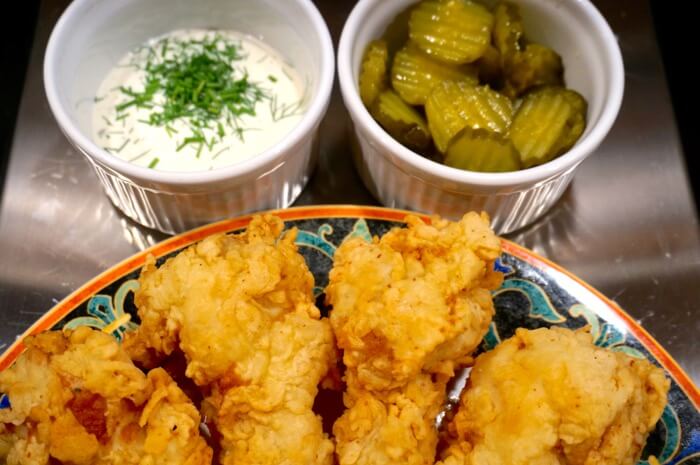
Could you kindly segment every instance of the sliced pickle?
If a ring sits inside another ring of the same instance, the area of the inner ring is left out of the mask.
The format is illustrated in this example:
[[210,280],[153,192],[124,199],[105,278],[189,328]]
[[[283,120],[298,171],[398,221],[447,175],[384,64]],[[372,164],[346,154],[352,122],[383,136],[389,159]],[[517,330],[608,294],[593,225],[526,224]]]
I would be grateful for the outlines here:
[[521,52],[515,54],[505,67],[507,84],[505,92],[512,98],[522,95],[526,91],[535,87],[546,85],[563,86],[563,64],[560,56],[553,50],[543,45],[531,43]]
[[578,93],[570,89],[561,89],[562,94],[573,108],[573,114],[567,121],[567,127],[565,133],[559,141],[556,150],[556,154],[563,154],[573,147],[583,133],[586,126],[587,104],[586,100]]
[[411,5],[396,16],[386,28],[381,38],[386,42],[389,54],[389,62],[391,63],[396,53],[405,46],[409,39],[409,19],[412,12],[416,5]]
[[466,128],[455,137],[447,150],[444,163],[448,166],[471,171],[486,172],[501,172],[516,171],[521,169],[520,158],[515,148],[510,140],[498,134],[481,130],[473,130]]
[[424,0],[412,11],[409,22],[409,36],[427,54],[439,60],[447,63],[458,64],[471,63],[481,57],[490,43],[493,20],[493,16],[485,7],[467,0]]
[[481,129],[497,133],[505,133],[511,122],[513,111],[512,103],[508,98],[491,89],[487,86],[475,86],[463,81],[443,81],[434,88],[427,101],[425,107],[428,124],[435,144],[440,152],[445,153],[453,137],[464,128]]
[[412,150],[421,152],[430,147],[431,139],[430,133],[424,119],[417,110],[406,103],[393,90],[387,90],[379,94],[372,108],[372,114],[379,123],[391,136],[404,145]]
[[501,61],[501,55],[495,47],[489,46],[482,57],[475,62],[474,66],[476,66],[479,80],[483,83],[488,83],[492,88],[497,89],[503,86],[503,71]]
[[374,102],[377,97],[387,86],[387,70],[388,52],[386,43],[382,40],[376,40],[369,43],[363,57],[359,79],[359,86],[360,96],[364,104],[369,108]]
[[585,128],[585,102],[582,97],[573,91],[557,87],[545,87],[530,93],[525,97],[514,118],[509,133],[511,140],[520,154],[522,166],[527,168],[547,162],[571,148],[583,132]]
[[494,13],[493,42],[495,47],[505,60],[509,60],[517,53],[521,51],[524,39],[524,29],[518,5],[508,2],[501,2],[496,7]]
[[466,65],[449,65],[435,60],[426,55],[416,46],[410,43],[395,54],[391,72],[391,82],[394,89],[407,104],[420,105],[424,104],[434,86],[445,80],[462,80],[469,81],[473,84],[479,84],[476,75],[476,69]]

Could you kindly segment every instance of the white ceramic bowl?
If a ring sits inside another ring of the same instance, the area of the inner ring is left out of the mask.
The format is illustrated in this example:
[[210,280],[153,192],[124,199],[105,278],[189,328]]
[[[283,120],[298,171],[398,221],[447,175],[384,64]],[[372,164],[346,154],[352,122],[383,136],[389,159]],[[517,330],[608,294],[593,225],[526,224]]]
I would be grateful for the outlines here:
[[588,0],[515,0],[521,9],[527,38],[554,48],[564,59],[566,85],[580,92],[588,102],[587,128],[577,143],[569,152],[543,165],[515,172],[501,173],[477,173],[452,168],[429,160],[411,151],[389,136],[371,116],[360,100],[357,83],[362,55],[369,41],[380,37],[393,18],[417,0],[360,0],[347,20],[341,36],[338,53],[338,75],[343,98],[352,120],[359,148],[355,158],[358,170],[367,187],[385,206],[412,209],[456,218],[469,210],[485,210],[490,214],[494,229],[499,233],[507,233],[531,223],[546,212],[563,193],[573,177],[575,168],[597,148],[612,126],[621,105],[624,86],[624,70],[620,51],[615,37],[605,20]]
[[[332,42],[325,22],[310,0],[75,0],[66,10],[53,31],[47,48],[44,66],[44,78],[48,101],[60,127],[67,137],[91,162],[111,201],[128,216],[141,224],[168,233],[176,233],[201,224],[241,213],[290,205],[304,188],[315,164],[318,126],[327,109],[334,75],[334,56]],[[136,166],[111,155],[94,143],[90,136],[93,99],[104,76],[128,51],[149,39],[179,28],[211,28],[232,29],[255,36],[277,50],[298,69],[309,83],[312,94],[307,112],[297,126],[278,144],[251,159],[227,167],[205,172],[167,172]]]

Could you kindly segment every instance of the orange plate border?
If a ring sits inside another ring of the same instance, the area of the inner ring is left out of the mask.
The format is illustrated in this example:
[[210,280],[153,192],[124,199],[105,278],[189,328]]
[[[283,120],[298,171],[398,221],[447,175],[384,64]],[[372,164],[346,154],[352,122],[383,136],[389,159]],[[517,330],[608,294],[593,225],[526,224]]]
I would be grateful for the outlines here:
[[[141,267],[149,255],[160,257],[217,233],[238,231],[246,226],[255,214],[274,214],[287,221],[296,220],[330,218],[358,218],[402,222],[406,215],[416,215],[430,222],[430,216],[410,211],[370,206],[340,205],[324,205],[289,208],[255,213],[203,226],[165,240],[120,262],[86,283],[57,304],[39,319],[0,356],[0,371],[12,364],[23,350],[22,340],[26,337],[49,329],[79,305],[109,284]],[[700,391],[687,374],[666,350],[653,337],[619,306],[591,286],[560,266],[511,241],[502,238],[503,250],[535,267],[545,271],[549,268],[556,270],[574,281],[596,296],[624,321],[628,329],[670,374],[696,407],[700,411]]]

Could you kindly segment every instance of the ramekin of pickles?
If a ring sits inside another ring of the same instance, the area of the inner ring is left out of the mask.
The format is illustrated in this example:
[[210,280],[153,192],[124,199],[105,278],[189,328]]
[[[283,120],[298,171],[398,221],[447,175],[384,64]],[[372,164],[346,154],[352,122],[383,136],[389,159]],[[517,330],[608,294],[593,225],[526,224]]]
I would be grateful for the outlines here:
[[622,100],[624,77],[621,55],[613,33],[603,18],[590,2],[577,0],[421,0],[360,0],[351,14],[342,33],[338,53],[338,71],[342,94],[354,125],[356,164],[365,184],[383,204],[455,216],[468,209],[484,209],[490,213],[494,227],[503,234],[535,221],[559,198],[572,179],[574,168],[600,144],[615,120]]
[[518,4],[502,1],[492,9],[472,0],[423,0],[398,17],[382,37],[369,43],[363,55],[359,77],[359,90],[362,101],[371,114],[388,133],[409,149],[449,166],[472,171],[491,172],[515,171],[544,163],[569,150],[583,133],[586,122],[587,102],[578,92],[565,88],[562,58],[553,49],[528,40]]

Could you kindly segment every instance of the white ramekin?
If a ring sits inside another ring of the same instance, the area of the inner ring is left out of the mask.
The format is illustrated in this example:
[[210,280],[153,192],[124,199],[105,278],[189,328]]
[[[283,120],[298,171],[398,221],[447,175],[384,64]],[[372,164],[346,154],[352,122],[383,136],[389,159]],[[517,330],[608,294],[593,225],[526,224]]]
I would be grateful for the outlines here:
[[342,96],[351,116],[357,143],[355,157],[357,167],[366,186],[385,206],[411,209],[456,218],[469,210],[485,210],[490,214],[494,229],[499,233],[507,233],[531,223],[546,212],[563,193],[573,177],[575,168],[596,149],[609,131],[619,111],[624,89],[624,69],[617,40],[603,17],[588,0],[516,0],[520,6],[528,38],[554,48],[563,58],[567,85],[582,94],[588,101],[587,127],[582,137],[569,152],[543,165],[516,172],[500,173],[482,173],[465,171],[445,166],[422,157],[403,146],[386,133],[371,116],[360,100],[357,83],[362,55],[368,42],[381,36],[392,19],[417,0],[360,0],[351,13],[343,29],[338,50],[338,74]]
[[[315,164],[319,124],[328,107],[334,75],[334,56],[332,42],[326,24],[310,0],[79,0],[75,0],[64,12],[51,34],[44,63],[44,81],[49,104],[61,129],[67,137],[89,160],[112,202],[129,217],[141,224],[168,233],[174,233],[229,216],[264,209],[286,207],[294,201],[306,184]],[[251,159],[223,168],[202,172],[166,172],[135,166],[108,153],[91,140],[91,114],[96,90],[107,72],[131,49],[149,39],[179,28],[208,28],[231,29],[255,36],[277,50],[299,70],[311,89],[311,97],[308,109],[302,120],[280,143]]]

